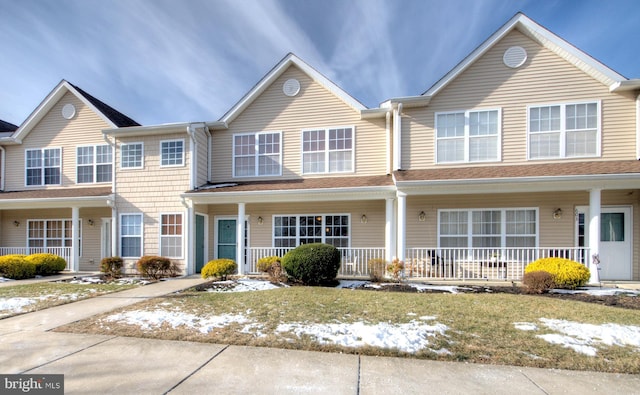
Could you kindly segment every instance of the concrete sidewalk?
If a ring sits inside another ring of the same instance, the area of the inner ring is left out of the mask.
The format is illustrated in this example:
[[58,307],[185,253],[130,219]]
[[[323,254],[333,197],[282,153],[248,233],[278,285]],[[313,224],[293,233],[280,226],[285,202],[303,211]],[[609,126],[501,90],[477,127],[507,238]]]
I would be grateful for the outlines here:
[[65,374],[65,394],[247,394],[289,394],[311,393],[351,394],[428,393],[451,394],[553,394],[558,393],[581,394],[613,393],[620,394],[640,394],[640,376],[445,362],[326,353],[119,337],[49,332],[52,328],[137,302],[193,286],[204,280],[191,277],[171,280],[6,319],[0,321],[0,373],[49,374]]

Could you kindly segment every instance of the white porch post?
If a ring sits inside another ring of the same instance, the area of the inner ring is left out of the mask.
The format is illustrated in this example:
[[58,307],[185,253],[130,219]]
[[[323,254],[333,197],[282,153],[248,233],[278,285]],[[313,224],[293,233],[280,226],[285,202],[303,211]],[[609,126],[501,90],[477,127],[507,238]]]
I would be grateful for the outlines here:
[[402,192],[398,192],[397,195],[397,230],[397,248],[396,255],[399,260],[404,261],[405,257],[406,239],[406,193]]
[[79,271],[80,248],[79,243],[79,207],[72,207],[72,242],[70,269],[75,272]]
[[395,199],[391,198],[386,198],[385,212],[386,216],[385,223],[385,260],[390,262],[395,254],[396,246],[394,234],[394,203]]
[[244,252],[245,218],[245,203],[238,203],[238,212],[236,229],[237,233],[236,238],[236,261],[238,269],[238,274],[244,274]]
[[195,212],[192,201],[187,204],[187,216],[186,220],[187,224],[187,234],[183,241],[183,248],[186,244],[185,264],[186,263],[185,271],[187,275],[195,274],[195,247],[196,243],[195,234]]
[[598,267],[595,263],[595,259],[599,260],[599,254],[601,214],[601,189],[590,189],[589,222],[589,243],[590,253],[589,262],[590,278],[589,283],[596,284],[600,282],[598,270]]

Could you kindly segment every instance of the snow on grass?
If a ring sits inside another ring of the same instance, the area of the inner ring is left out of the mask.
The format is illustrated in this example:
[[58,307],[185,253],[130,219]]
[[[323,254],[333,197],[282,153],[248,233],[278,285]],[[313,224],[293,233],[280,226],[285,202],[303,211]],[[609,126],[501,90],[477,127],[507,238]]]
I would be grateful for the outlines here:
[[640,296],[640,291],[636,290],[616,288],[584,287],[586,288],[582,288],[574,290],[558,289],[553,289],[549,291],[550,293],[563,294],[587,294],[597,296],[610,296],[621,295],[636,296]]
[[[335,288],[347,289],[366,288],[379,289],[385,286],[398,285],[398,283],[372,283],[371,281],[361,280],[339,280],[339,285]],[[430,290],[432,290],[455,294],[460,292],[465,287],[459,287],[454,285],[450,286],[446,285],[437,285],[408,282],[402,283],[402,284],[416,289],[419,292],[424,292]]]
[[240,314],[225,314],[216,316],[202,317],[196,315],[181,312],[160,310],[147,311],[145,310],[136,310],[110,315],[104,319],[108,322],[115,322],[138,326],[143,330],[148,330],[157,329],[166,323],[173,328],[184,326],[198,331],[204,334],[211,332],[214,328],[221,328],[234,323],[244,324],[250,322],[245,316]]
[[18,297],[12,298],[0,298],[0,313],[6,311],[15,312],[17,313],[22,311],[22,308],[32,304],[36,302],[36,300],[32,298]]
[[[640,327],[636,326],[624,325],[609,323],[598,325],[573,322],[565,320],[542,318],[540,320],[545,327],[558,333],[536,335],[540,338],[552,344],[557,344],[583,354],[590,356],[595,356],[597,352],[597,345],[617,346],[624,347],[630,346],[640,351]],[[514,323],[516,329],[531,331],[538,331],[537,325],[533,323],[521,323]]]
[[220,281],[212,283],[211,287],[206,289],[207,292],[238,292],[261,291],[280,288],[282,285],[280,286],[273,284],[267,281],[251,279],[241,279],[237,280]]

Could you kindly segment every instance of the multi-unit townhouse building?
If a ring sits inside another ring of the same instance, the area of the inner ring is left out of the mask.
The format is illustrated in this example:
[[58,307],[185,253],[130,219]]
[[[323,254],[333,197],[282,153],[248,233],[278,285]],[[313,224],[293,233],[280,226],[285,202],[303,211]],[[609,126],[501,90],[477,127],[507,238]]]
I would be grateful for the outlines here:
[[342,275],[365,275],[370,258],[402,259],[408,276],[433,278],[520,279],[525,264],[541,256],[563,256],[579,261],[592,268],[592,280],[640,280],[640,218],[636,218],[640,204],[640,81],[623,77],[522,14],[515,16],[421,96],[393,98],[374,108],[367,108],[292,53],[285,57],[218,121],[142,126],[66,81],[61,82],[15,132],[9,124],[0,138],[2,169],[0,201],[0,246],[3,253],[50,248],[68,258],[70,270],[97,270],[102,256],[123,256],[130,269],[141,255],[162,255],[177,261],[185,274],[197,273],[208,260],[224,256],[237,260],[239,273],[255,272],[258,257],[283,253],[301,243],[322,242],[336,245],[343,253]]

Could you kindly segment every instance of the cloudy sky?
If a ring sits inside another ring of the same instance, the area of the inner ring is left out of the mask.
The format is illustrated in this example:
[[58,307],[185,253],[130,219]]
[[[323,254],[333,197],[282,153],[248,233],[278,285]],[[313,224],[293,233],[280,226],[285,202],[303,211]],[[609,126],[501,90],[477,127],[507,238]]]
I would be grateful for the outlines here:
[[62,78],[69,81],[145,125],[176,122],[217,120],[289,52],[295,53],[368,107],[375,107],[387,98],[421,94],[519,11],[628,78],[640,78],[640,1],[632,0],[232,0],[0,0],[0,119],[20,125]]

